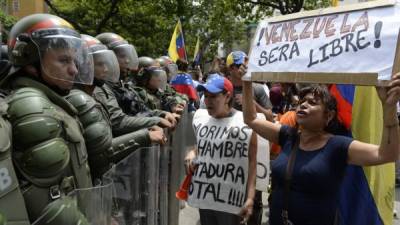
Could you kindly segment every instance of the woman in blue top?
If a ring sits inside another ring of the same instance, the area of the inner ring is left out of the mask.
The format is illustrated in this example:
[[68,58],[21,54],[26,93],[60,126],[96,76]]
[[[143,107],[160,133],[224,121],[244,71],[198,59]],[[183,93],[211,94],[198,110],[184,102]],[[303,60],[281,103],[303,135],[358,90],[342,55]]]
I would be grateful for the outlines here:
[[[339,187],[343,177],[346,165],[351,164],[363,166],[382,164],[395,161],[398,157],[400,152],[399,135],[399,123],[396,114],[396,104],[400,98],[400,72],[392,80],[388,88],[377,88],[383,107],[383,131],[380,146],[362,142],[343,136],[333,134],[332,128],[337,124],[337,113],[336,102],[325,86],[316,85],[303,89],[300,94],[300,101],[296,111],[296,117],[299,129],[292,128],[256,118],[256,113],[252,100],[251,81],[243,81],[243,106],[245,123],[260,135],[269,140],[282,146],[282,153],[271,163],[272,171],[272,180],[274,186],[270,208],[270,225],[283,225],[282,209],[287,209],[289,220],[295,225],[334,225],[336,210],[338,205],[337,198],[339,191]],[[292,148],[296,150],[289,188],[285,188],[286,183],[285,179],[287,167]],[[241,68],[244,75],[245,68]]]

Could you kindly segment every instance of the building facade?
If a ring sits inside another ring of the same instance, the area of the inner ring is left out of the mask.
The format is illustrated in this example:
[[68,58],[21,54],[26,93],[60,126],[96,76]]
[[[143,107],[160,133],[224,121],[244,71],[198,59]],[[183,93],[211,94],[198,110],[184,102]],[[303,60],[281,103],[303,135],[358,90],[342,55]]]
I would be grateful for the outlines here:
[[47,13],[48,11],[48,7],[44,0],[7,0],[6,3],[5,9],[4,9],[8,15],[14,16],[18,18],[21,18],[31,14],[40,13]]

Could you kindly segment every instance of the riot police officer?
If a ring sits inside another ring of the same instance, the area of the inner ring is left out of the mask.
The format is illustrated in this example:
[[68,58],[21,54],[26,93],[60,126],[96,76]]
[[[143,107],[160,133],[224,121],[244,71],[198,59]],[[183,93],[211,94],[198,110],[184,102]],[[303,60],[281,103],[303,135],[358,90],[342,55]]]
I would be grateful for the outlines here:
[[170,84],[171,79],[177,75],[178,73],[178,67],[176,63],[172,61],[172,59],[167,56],[162,56],[156,59],[156,60],[161,68],[166,71],[168,84],[167,84],[163,93],[166,97],[166,98],[171,99],[171,97],[176,104],[176,109],[174,110],[183,110],[183,109],[189,101],[189,98],[185,95],[177,92]]
[[[134,96],[134,93],[130,92],[124,85],[124,79],[130,71],[138,69],[138,60],[135,48],[120,36],[113,33],[103,33],[95,37],[109,49],[113,51],[117,57],[120,69],[120,77],[118,82],[113,82],[105,81],[105,84],[101,87],[96,87],[94,91],[94,95],[102,104],[106,106],[112,124],[113,134],[117,136],[124,134],[143,128],[148,128],[157,125],[164,128],[173,128],[176,124],[176,120],[168,114],[164,115],[147,117],[140,117],[130,111],[132,105],[131,104],[132,100],[129,95]],[[169,116],[165,119],[160,117],[161,116]]]
[[166,72],[159,67],[153,66],[147,66],[146,61],[156,61],[149,57],[140,57],[139,62],[145,62],[140,64],[140,70],[135,76],[137,86],[134,87],[134,89],[140,96],[147,106],[148,107],[154,110],[159,109],[166,110],[170,110],[176,104],[171,98],[167,99],[165,95],[163,95],[163,91],[167,82],[167,77]]
[[[12,161],[6,161],[2,158],[0,170],[9,172],[1,174],[7,177],[10,185],[5,189],[1,189],[0,206],[2,212],[6,211],[5,217],[11,222],[20,222],[25,225],[40,219],[39,224],[68,224],[88,223],[71,199],[65,196],[76,188],[88,188],[92,187],[90,172],[87,160],[88,156],[76,109],[62,97],[68,94],[74,83],[90,84],[93,79],[92,57],[88,53],[86,46],[80,36],[68,22],[56,16],[45,14],[35,14],[23,18],[14,25],[10,32],[8,44],[8,52],[9,58],[15,69],[1,81],[1,87],[9,92],[7,115],[12,133]],[[17,206],[9,207],[10,202],[18,202]]]
[[164,144],[163,132],[159,130],[153,130],[143,129],[113,138],[111,126],[107,112],[100,103],[91,97],[95,87],[102,87],[105,82],[118,82],[119,78],[119,67],[117,59],[113,51],[109,50],[97,39],[88,35],[81,35],[83,40],[86,42],[89,48],[89,54],[93,56],[94,70],[94,80],[93,85],[77,85],[82,90],[76,89],[72,90],[66,99],[77,108],[79,117],[84,129],[84,136],[89,156],[89,164],[92,171],[92,177],[99,178],[115,163],[116,163],[138,148],[149,146],[153,143]]

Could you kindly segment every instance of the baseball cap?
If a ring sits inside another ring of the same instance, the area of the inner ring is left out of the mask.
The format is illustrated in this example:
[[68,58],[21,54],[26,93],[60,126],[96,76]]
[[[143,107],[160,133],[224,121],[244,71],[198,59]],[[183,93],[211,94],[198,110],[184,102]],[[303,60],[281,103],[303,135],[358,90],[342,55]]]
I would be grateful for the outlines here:
[[226,91],[232,93],[233,93],[233,86],[231,82],[227,79],[224,77],[220,76],[220,75],[215,73],[210,75],[209,76],[206,83],[204,84],[200,84],[197,86],[197,90],[200,91],[205,91],[205,90],[213,94],[216,94],[221,92],[225,90]]
[[245,63],[247,55],[242,51],[233,51],[228,55],[226,60],[226,64],[228,67],[232,65],[233,64],[240,65]]

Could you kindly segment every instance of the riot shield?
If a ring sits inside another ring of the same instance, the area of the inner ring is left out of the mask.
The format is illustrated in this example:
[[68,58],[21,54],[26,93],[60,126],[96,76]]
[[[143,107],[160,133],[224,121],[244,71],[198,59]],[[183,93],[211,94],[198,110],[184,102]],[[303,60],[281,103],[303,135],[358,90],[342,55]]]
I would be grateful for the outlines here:
[[112,190],[113,192],[112,180],[106,179],[101,182],[103,183],[91,188],[77,189],[66,195],[63,195],[46,206],[41,215],[32,225],[57,225],[61,224],[66,225],[109,225],[113,224],[111,219],[112,205]]
[[160,187],[160,146],[153,146],[155,147],[141,148],[132,153],[113,167],[110,171],[107,172],[104,176],[112,179],[114,184],[113,197],[113,218],[118,225],[154,225],[159,224],[160,220],[160,208],[159,200],[160,192],[167,192],[167,190],[162,190]]
[[112,200],[113,188],[113,184],[111,179],[107,178],[103,178],[100,185],[96,185],[94,188],[77,189],[68,195],[77,203],[78,207],[87,219],[91,225],[110,225],[114,224],[111,219],[112,211],[112,206],[113,198]]
[[175,196],[175,192],[179,190],[181,182],[185,176],[185,170],[183,161],[186,154],[189,150],[193,149],[195,142],[194,132],[192,127],[193,113],[188,113],[187,105],[184,110],[179,123],[175,131],[171,134],[169,138],[170,142],[169,141],[171,151],[169,157],[165,160],[169,160],[170,164],[168,182],[169,191],[167,196],[168,212],[165,223],[160,223],[160,225],[179,224],[179,213],[181,206],[179,200]]

